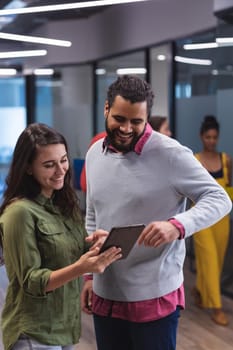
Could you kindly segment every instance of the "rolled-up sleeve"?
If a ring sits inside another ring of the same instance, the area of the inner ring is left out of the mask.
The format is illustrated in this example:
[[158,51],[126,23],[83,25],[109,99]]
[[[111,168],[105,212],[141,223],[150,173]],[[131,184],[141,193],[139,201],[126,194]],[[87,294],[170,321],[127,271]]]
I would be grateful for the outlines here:
[[18,283],[23,289],[25,292],[34,296],[46,296],[45,289],[52,270],[41,268],[41,257],[37,245],[34,220],[30,212],[25,208],[15,205],[9,210],[7,208],[2,224],[4,255],[5,262],[8,268],[8,273],[12,276],[9,276],[11,280],[17,279]]

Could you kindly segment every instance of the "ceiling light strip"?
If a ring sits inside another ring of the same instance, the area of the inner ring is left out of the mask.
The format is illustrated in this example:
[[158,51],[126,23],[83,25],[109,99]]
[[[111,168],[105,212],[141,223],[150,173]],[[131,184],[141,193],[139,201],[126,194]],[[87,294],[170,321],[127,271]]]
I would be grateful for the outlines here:
[[71,3],[66,4],[48,5],[42,6],[28,7],[22,8],[6,9],[0,10],[0,15],[26,14],[33,13],[46,12],[55,11],[68,10],[86,8],[92,7],[96,7],[112,5],[123,4],[141,2],[150,1],[148,0],[101,0],[97,1],[91,1]]
[[54,73],[54,69],[46,68],[39,68],[37,69],[36,69],[32,72],[36,75],[53,75]]
[[225,44],[232,43],[233,43],[233,37],[218,37],[220,38],[216,38],[216,42],[220,44],[224,44],[227,43]]
[[102,68],[98,68],[95,70],[95,74],[98,75],[102,75],[106,74],[106,69]]
[[184,44],[183,47],[184,50],[192,50],[207,49],[216,48],[225,46],[225,47],[229,46],[233,46],[233,37],[219,37],[221,38],[216,38],[216,42],[202,43]]
[[209,59],[198,59],[185,57],[179,56],[175,56],[175,58],[174,58],[176,62],[184,63],[188,64],[205,65],[211,65],[212,63],[213,62]]
[[14,51],[4,52],[0,52],[0,59],[10,58],[23,57],[28,57],[41,56],[45,56],[47,54],[47,50],[26,50],[22,51]]
[[10,76],[15,75],[17,74],[17,70],[12,68],[0,68],[0,75],[3,76]]
[[147,71],[146,68],[120,68],[116,70],[116,74],[118,75],[131,74],[146,74]]
[[183,48],[186,50],[196,50],[200,49],[217,48],[219,46],[217,42],[210,42],[208,43],[199,43],[187,44],[183,45]]
[[29,36],[14,34],[2,32],[0,32],[0,39],[11,40],[15,41],[26,42],[51,45],[66,47],[70,47],[72,44],[72,42],[68,41],[53,39],[46,38],[40,37]]

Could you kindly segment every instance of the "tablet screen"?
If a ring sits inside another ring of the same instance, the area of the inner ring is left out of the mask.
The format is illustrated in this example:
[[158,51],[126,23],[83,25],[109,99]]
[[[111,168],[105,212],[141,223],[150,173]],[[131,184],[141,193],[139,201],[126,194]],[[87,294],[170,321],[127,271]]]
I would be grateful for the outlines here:
[[123,250],[121,251],[122,257],[122,259],[126,258],[136,242],[139,236],[145,227],[145,225],[143,224],[136,224],[138,225],[133,225],[118,227],[114,227],[112,228],[103,245],[100,250],[100,253],[113,246],[119,247]]

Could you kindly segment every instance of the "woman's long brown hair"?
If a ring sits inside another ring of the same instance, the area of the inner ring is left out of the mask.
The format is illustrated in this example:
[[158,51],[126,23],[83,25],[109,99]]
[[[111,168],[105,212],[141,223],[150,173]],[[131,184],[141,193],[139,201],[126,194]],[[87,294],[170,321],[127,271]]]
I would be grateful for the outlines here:
[[[15,147],[11,164],[6,180],[6,189],[3,196],[3,201],[0,207],[0,214],[2,214],[5,208],[14,200],[18,198],[26,198],[32,200],[42,191],[40,185],[35,178],[27,173],[27,169],[36,157],[38,146],[42,147],[53,144],[63,144],[68,155],[68,148],[67,143],[64,137],[54,129],[44,124],[38,123],[33,123],[28,126],[21,134],[18,139]],[[79,205],[79,201],[73,186],[72,170],[70,166],[65,176],[63,189],[55,190],[53,199],[55,204],[63,215],[80,221],[82,216]]]

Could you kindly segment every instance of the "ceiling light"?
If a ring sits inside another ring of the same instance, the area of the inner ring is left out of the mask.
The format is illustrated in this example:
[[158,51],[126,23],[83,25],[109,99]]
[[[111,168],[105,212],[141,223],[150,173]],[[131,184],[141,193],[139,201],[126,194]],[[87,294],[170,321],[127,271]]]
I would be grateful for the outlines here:
[[166,60],[166,56],[164,54],[161,54],[157,55],[157,60],[160,61],[165,61]]
[[233,44],[233,37],[224,37],[220,38],[216,38],[216,42],[220,45],[218,46],[232,46]]
[[121,68],[116,70],[116,74],[120,75],[129,74],[146,74],[147,71],[146,68]]
[[45,69],[36,69],[32,72],[36,75],[53,75],[54,73],[54,69],[50,69],[49,68]]
[[95,70],[95,74],[98,75],[102,75],[106,74],[106,69],[102,68],[98,68]]
[[183,49],[188,50],[189,50],[208,49],[221,47],[222,46],[233,46],[233,37],[227,37],[223,38],[216,38],[216,40],[215,42],[203,43],[199,43],[187,44],[183,45]]
[[43,44],[59,46],[68,47],[69,47],[73,44],[69,41],[59,40],[55,39],[51,39],[47,38],[30,36],[20,35],[8,33],[0,32],[0,39],[12,40],[17,41],[26,42]]
[[25,14],[32,13],[55,11],[68,10],[91,7],[112,5],[123,4],[147,1],[149,0],[99,0],[97,1],[93,1],[79,2],[64,4],[50,5],[38,6],[30,7],[7,9],[0,10],[0,15]]
[[12,68],[0,68],[0,75],[3,76],[1,75],[8,76],[15,75],[17,74],[17,70]]
[[199,43],[187,44],[183,45],[183,48],[186,50],[193,50],[200,49],[217,48],[219,46],[217,42],[210,42],[208,43]]
[[0,59],[10,58],[25,57],[43,56],[47,54],[47,50],[26,50],[22,51],[14,51],[4,52],[0,52]]
[[205,65],[211,65],[212,63],[213,62],[209,59],[198,59],[185,57],[179,56],[175,56],[175,58],[174,58],[176,62],[184,63],[188,64]]

